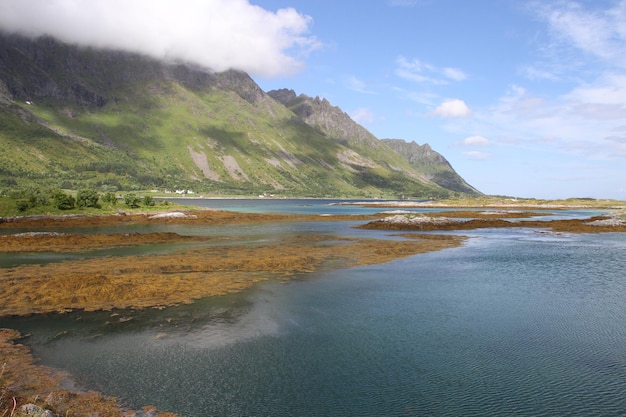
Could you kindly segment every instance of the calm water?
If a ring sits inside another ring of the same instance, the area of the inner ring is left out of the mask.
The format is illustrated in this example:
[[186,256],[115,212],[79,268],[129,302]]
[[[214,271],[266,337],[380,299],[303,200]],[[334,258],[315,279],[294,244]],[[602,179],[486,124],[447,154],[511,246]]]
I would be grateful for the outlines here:
[[[415,256],[383,265],[324,272],[303,276],[286,285],[270,282],[242,294],[204,300],[192,305],[157,311],[79,314],[0,321],[0,326],[14,327],[33,335],[28,341],[43,363],[71,371],[80,385],[121,397],[129,407],[151,404],[187,416],[406,416],[622,416],[626,414],[626,240],[625,234],[582,235],[556,234],[527,229],[493,230],[466,233],[472,237],[464,247]],[[387,232],[355,231],[350,223],[322,223],[318,225],[266,225],[234,231],[258,237],[320,228],[326,234],[381,236]]]

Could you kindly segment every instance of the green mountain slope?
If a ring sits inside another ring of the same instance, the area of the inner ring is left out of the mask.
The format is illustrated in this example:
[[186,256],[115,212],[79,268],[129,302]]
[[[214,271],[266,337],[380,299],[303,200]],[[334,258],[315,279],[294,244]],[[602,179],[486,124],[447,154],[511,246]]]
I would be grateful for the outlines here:
[[292,106],[288,106],[262,91],[247,74],[236,71],[214,73],[181,64],[161,62],[128,53],[81,48],[63,44],[51,38],[28,39],[11,35],[0,35],[0,190],[33,185],[68,188],[93,188],[105,191],[144,189],[192,189],[197,192],[230,195],[256,195],[264,192],[290,196],[333,197],[447,197],[456,191],[442,187],[417,170],[406,160],[326,101],[318,99],[307,120]]

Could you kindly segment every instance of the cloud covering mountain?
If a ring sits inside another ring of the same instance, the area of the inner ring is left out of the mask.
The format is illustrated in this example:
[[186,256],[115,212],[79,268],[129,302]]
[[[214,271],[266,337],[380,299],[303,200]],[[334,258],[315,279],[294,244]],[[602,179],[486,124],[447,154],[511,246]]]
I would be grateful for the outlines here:
[[49,35],[66,42],[86,46],[117,49],[144,54],[154,58],[189,62],[217,71],[235,68],[255,75],[268,77],[289,74],[299,71],[303,64],[300,58],[313,49],[319,47],[319,42],[308,32],[313,19],[289,7],[272,12],[251,4],[246,0],[187,0],[183,2],[168,0],[4,0],[0,4],[0,30],[31,36]]

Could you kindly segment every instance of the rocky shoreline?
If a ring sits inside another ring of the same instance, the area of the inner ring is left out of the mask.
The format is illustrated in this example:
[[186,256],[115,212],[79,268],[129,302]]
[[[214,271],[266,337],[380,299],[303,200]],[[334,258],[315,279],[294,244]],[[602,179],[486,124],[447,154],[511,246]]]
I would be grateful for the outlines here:
[[[483,213],[461,215],[454,213],[454,217],[446,217],[445,213],[427,214],[406,213],[389,215],[360,226],[359,228],[377,230],[409,230],[432,231],[457,231],[487,228],[547,228],[557,232],[592,233],[626,232],[626,219],[623,210],[605,215],[593,217],[588,219],[543,220],[528,220],[510,221],[496,211],[487,215]],[[459,217],[471,217],[467,220]]]

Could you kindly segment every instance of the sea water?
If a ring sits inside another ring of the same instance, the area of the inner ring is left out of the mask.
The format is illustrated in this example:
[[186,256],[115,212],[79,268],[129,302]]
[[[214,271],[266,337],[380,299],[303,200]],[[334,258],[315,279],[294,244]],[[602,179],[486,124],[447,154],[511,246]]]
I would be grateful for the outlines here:
[[[44,364],[69,371],[80,386],[120,397],[126,406],[138,408],[147,404],[186,416],[619,416],[626,415],[626,236],[622,234],[563,234],[535,229],[491,229],[462,232],[470,238],[463,247],[417,255],[385,264],[306,274],[287,284],[268,282],[240,294],[201,300],[195,304],[157,311],[81,313],[3,320],[0,326],[17,328],[32,335],[27,341]],[[337,234],[350,233],[352,223],[338,223],[333,230]],[[381,237],[389,232],[362,231],[363,236]],[[262,225],[255,233],[272,233],[272,226]],[[275,226],[285,233],[285,224]],[[320,225],[329,234],[328,225]]]

